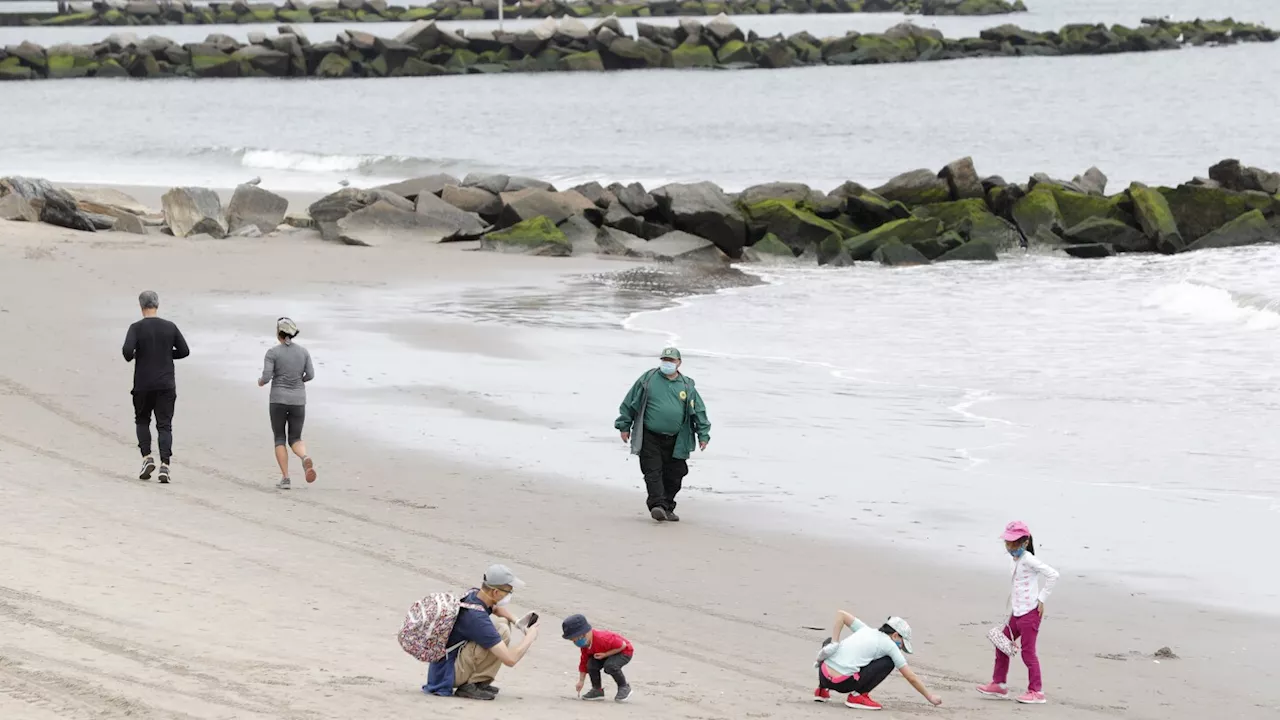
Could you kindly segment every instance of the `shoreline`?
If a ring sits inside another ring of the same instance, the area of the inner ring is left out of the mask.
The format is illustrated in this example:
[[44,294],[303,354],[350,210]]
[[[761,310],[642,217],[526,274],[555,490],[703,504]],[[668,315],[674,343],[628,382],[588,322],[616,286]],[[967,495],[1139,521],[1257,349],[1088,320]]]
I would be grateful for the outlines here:
[[343,30],[334,41],[312,44],[302,31],[284,25],[276,37],[254,36],[246,44],[223,34],[211,34],[204,42],[182,44],[154,35],[141,40],[133,33],[116,33],[94,45],[60,44],[47,49],[29,42],[0,50],[0,80],[167,78],[394,78],[518,72],[598,72],[628,70],[732,70],[907,63],[995,57],[1049,57],[1147,52],[1278,40],[1280,34],[1262,25],[1225,20],[1176,22],[1146,17],[1139,26],[1068,25],[1056,31],[1034,32],[1008,24],[981,31],[978,37],[948,39],[939,31],[904,22],[878,34],[852,31],[841,37],[818,38],[808,32],[765,38],[742,30],[722,13],[704,24],[689,18],[676,27],[640,23],[633,38],[613,15],[589,27],[578,18],[550,19],[521,32],[455,30],[438,26],[435,21],[419,20],[393,38]]
[[[990,571],[965,571],[857,542],[833,543],[795,532],[760,530],[748,513],[699,501],[689,523],[658,528],[642,519],[635,493],[588,488],[543,475],[478,467],[419,450],[374,446],[318,418],[307,434],[320,463],[321,482],[285,496],[272,491],[264,396],[244,381],[214,379],[183,365],[174,485],[164,489],[128,478],[134,456],[125,397],[128,367],[116,361],[98,372],[83,363],[132,319],[139,262],[158,279],[163,312],[191,332],[209,321],[196,296],[213,293],[260,303],[238,323],[256,338],[288,297],[391,283],[524,282],[532,274],[565,277],[565,262],[424,248],[408,251],[315,247],[294,275],[278,272],[305,244],[295,240],[228,240],[217,248],[178,239],[159,246],[110,233],[94,238],[39,226],[0,242],[0,328],[15,341],[0,348],[1,405],[0,482],[15,517],[5,541],[13,572],[2,595],[9,661],[0,673],[64,715],[74,702],[96,709],[128,702],[135,713],[268,719],[302,712],[317,720],[369,713],[435,712],[450,717],[480,717],[492,709],[420,697],[422,671],[392,641],[405,607],[424,591],[465,587],[488,562],[507,561],[529,584],[514,604],[543,613],[549,624],[574,611],[628,635],[640,649],[630,675],[642,693],[628,712],[640,718],[825,718],[835,711],[812,704],[809,666],[819,630],[838,606],[871,618],[890,613],[908,616],[919,635],[912,663],[944,699],[942,710],[930,709],[900,681],[890,679],[876,695],[896,717],[976,719],[1017,715],[1014,705],[986,703],[969,690],[989,671],[990,650],[983,635],[999,610],[1001,561],[993,540]],[[1280,630],[1275,619],[1178,605],[1098,587],[1062,566],[1063,573],[1040,648],[1053,703],[1036,711],[1049,720],[1125,718],[1191,720],[1203,711],[1195,699],[1213,696],[1221,713],[1246,720],[1269,717],[1280,701],[1273,689]],[[574,654],[549,631],[518,668],[503,671],[501,706],[532,720],[592,718],[598,710],[567,699]],[[66,288],[31,324],[21,301],[53,283]],[[45,720],[19,697],[0,693],[0,708],[17,717]],[[63,348],[39,368],[23,360],[32,345]],[[322,367],[312,401],[321,409],[336,369]],[[1182,659],[1154,664],[1149,653],[1169,644]],[[54,245],[49,258],[26,258],[26,248]],[[93,564],[81,557],[96,546]]]

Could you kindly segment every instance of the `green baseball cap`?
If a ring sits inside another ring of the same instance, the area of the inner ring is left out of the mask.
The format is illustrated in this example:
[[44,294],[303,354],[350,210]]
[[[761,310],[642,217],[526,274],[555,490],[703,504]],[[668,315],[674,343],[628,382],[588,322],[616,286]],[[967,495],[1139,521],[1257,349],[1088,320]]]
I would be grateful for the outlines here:
[[681,355],[679,350],[674,347],[666,347],[660,355],[660,359],[667,358],[677,360],[681,360]]

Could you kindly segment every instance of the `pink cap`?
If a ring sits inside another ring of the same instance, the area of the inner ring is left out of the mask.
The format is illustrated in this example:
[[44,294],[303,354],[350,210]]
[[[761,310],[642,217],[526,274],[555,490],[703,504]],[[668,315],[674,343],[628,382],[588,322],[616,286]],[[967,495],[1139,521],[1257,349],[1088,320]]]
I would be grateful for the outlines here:
[[1014,521],[1007,524],[1001,538],[1006,541],[1015,541],[1031,535],[1029,527],[1023,521]]

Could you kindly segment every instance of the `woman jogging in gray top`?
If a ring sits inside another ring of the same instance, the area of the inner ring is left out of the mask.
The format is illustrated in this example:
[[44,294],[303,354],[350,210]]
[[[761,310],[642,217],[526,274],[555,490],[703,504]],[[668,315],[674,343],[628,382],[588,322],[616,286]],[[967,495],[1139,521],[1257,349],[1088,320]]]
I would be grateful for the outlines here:
[[295,323],[286,316],[277,321],[278,345],[268,350],[265,357],[263,374],[257,382],[260,387],[271,383],[269,406],[271,424],[275,439],[275,455],[283,477],[276,487],[285,490],[290,489],[288,448],[292,450],[302,461],[306,482],[311,483],[317,479],[313,461],[307,454],[305,443],[301,439],[305,415],[306,393],[305,384],[315,377],[310,353],[292,340],[300,333]]

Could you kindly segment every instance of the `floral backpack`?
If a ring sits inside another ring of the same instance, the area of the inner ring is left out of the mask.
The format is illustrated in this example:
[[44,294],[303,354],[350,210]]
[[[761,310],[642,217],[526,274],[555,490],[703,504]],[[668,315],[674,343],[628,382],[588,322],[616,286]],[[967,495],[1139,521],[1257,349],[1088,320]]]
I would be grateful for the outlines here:
[[485,608],[479,605],[464,603],[453,593],[435,593],[426,596],[412,605],[409,609],[402,627],[398,634],[398,640],[404,651],[422,662],[434,662],[444,659],[446,655],[464,643],[447,646],[448,639],[454,627],[460,608],[485,612]]

